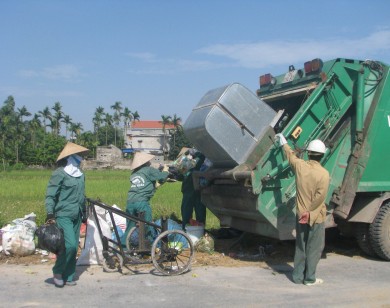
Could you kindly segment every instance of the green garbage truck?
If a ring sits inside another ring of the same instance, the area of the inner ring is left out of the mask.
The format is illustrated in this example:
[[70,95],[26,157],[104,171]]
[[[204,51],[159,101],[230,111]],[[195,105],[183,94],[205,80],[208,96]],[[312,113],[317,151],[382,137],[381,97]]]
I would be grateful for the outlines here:
[[275,142],[275,134],[282,133],[298,156],[306,159],[306,148],[311,140],[321,139],[328,149],[321,163],[330,172],[331,179],[328,194],[326,198],[327,212],[326,228],[335,227],[345,233],[355,236],[360,248],[368,255],[390,261],[390,89],[389,66],[379,61],[370,60],[336,59],[325,61],[317,58],[306,62],[297,70],[292,64],[282,75],[265,74],[259,77],[259,87],[255,93],[237,83],[211,90],[204,95],[184,123],[184,134],[214,165],[206,171],[195,173],[193,177],[208,181],[206,187],[199,187],[204,204],[220,219],[221,225],[272,238],[286,240],[295,239],[295,178],[282,150]]

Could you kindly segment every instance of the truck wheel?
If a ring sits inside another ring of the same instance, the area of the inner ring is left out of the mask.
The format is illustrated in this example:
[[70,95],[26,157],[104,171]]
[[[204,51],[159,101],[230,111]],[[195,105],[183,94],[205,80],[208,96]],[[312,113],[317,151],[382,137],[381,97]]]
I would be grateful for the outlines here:
[[370,240],[373,248],[377,255],[381,258],[387,261],[390,261],[390,201],[382,205],[369,229],[370,235]]
[[375,257],[376,257],[376,254],[374,249],[372,246],[370,237],[369,228],[370,225],[366,223],[355,223],[354,234],[355,232],[355,237],[360,248],[364,253],[370,256]]

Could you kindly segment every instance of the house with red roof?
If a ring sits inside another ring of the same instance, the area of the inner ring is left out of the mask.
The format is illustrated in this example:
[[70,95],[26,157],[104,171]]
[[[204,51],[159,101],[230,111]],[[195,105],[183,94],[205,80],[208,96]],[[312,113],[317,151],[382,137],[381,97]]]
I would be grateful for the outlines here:
[[170,124],[165,125],[165,131],[164,133],[162,121],[154,120],[141,120],[139,121],[133,121],[129,127],[127,127],[125,144],[126,144],[128,148],[131,148],[135,151],[141,151],[155,155],[159,156],[163,156],[164,152],[168,153],[169,149],[169,138],[170,140],[169,130],[174,129],[174,125]]

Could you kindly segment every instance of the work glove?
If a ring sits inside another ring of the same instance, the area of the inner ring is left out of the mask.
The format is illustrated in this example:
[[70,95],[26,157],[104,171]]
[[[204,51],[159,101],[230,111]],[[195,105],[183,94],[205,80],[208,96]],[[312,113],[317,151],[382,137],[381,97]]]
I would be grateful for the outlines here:
[[50,224],[51,223],[55,223],[55,215],[51,213],[49,214],[47,214],[45,222]]
[[275,139],[278,143],[279,141],[280,146],[284,146],[282,145],[287,144],[287,141],[283,134],[279,133],[275,135]]
[[166,164],[164,164],[162,171],[165,172],[169,172],[169,166]]

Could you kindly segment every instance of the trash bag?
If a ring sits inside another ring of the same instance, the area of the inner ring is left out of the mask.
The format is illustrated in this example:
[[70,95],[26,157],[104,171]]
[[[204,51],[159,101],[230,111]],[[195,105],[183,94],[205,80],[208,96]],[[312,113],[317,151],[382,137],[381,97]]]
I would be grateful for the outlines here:
[[106,219],[106,212],[103,208],[99,206],[93,205],[97,214],[98,222],[97,222],[95,217],[92,211],[91,211],[87,221],[87,228],[85,242],[84,247],[81,252],[80,256],[78,257],[76,265],[78,266],[85,265],[93,265],[102,264],[104,259],[102,251],[103,251],[103,246],[99,231],[97,225],[99,224],[103,236],[109,239],[112,235],[110,227]]
[[199,252],[213,253],[214,251],[214,239],[207,233],[197,241],[195,245],[195,250]]
[[2,243],[5,254],[8,255],[10,254],[20,256],[25,256],[33,254],[35,252],[34,233],[36,229],[35,214],[31,213],[23,218],[19,218],[12,221],[12,223],[2,228]]
[[59,228],[56,224],[46,224],[42,225],[36,230],[36,234],[38,239],[37,247],[51,252],[57,255],[61,254],[65,249],[65,242],[64,237],[63,230]]
[[177,158],[172,164],[171,167],[174,167],[177,171],[179,173],[184,175],[185,174],[190,170],[196,166],[197,161],[194,159],[193,159],[191,155],[187,155],[183,154]]

